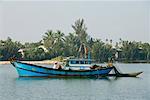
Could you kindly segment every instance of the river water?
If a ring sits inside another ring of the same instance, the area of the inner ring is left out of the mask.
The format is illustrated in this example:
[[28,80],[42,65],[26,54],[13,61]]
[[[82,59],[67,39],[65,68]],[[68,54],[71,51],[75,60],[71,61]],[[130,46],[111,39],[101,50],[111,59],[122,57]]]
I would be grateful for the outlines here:
[[79,78],[28,78],[19,78],[15,68],[12,67],[12,65],[0,65],[0,100],[150,100],[150,64],[117,64],[117,65],[122,72],[134,72],[141,71],[145,72],[143,73],[137,78],[129,78],[125,77],[121,78],[114,78],[116,77],[110,78],[99,79]]

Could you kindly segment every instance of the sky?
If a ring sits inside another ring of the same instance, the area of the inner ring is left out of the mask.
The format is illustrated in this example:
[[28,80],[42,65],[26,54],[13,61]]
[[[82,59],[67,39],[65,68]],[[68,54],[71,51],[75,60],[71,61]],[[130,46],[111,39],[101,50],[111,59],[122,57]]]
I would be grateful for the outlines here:
[[20,0],[22,1],[12,0],[0,0],[0,39],[4,40],[10,37],[14,40],[22,42],[22,43],[27,42],[36,42],[41,40],[44,34],[48,30],[54,30],[52,31],[60,30],[67,35],[69,33],[74,31],[71,26],[77,19],[82,18],[84,19],[87,29],[88,34],[92,37],[100,39],[104,41],[107,39],[111,39],[115,42],[122,38],[123,40],[149,42],[150,44],[150,1],[146,0],[140,1],[142,0],[134,0],[130,1],[126,0],[120,1],[108,0],[104,1],[102,0],[98,1],[94,1],[86,0],[82,1],[78,0],[79,1],[69,0],[65,1],[61,0],[53,1],[44,1],[38,0],[26,1]]

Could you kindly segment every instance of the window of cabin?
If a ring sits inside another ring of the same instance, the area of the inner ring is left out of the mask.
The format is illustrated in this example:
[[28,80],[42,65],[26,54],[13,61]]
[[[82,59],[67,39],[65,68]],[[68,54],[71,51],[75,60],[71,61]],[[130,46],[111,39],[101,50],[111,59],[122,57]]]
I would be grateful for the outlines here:
[[70,61],[71,64],[79,64],[79,61]]
[[91,61],[88,61],[88,64],[91,64]]
[[79,61],[76,61],[76,64],[79,64]]
[[84,64],[84,61],[80,61],[80,64]]
[[88,61],[85,61],[85,64],[88,64]]
[[76,64],[76,61],[70,61],[71,64]]

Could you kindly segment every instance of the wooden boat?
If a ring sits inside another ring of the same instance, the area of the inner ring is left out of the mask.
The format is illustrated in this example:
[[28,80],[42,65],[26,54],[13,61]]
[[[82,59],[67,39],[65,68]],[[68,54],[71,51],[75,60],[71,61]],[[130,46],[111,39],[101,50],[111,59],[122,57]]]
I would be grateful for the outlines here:
[[19,76],[28,77],[86,77],[106,75],[113,69],[113,67],[109,67],[98,69],[55,69],[42,66],[32,64],[24,63],[20,61],[11,61],[11,63],[16,69],[19,75]]
[[140,72],[128,73],[123,73],[115,74],[117,73],[113,74],[112,74],[105,75],[110,77],[112,76],[115,77],[113,76],[118,77],[136,77],[142,73],[144,73],[142,71]]
[[[115,66],[104,67],[100,67],[96,65],[97,66],[96,68],[92,69],[90,68],[92,67],[96,66],[95,65],[93,66],[92,63],[93,60],[89,59],[71,59],[67,60],[67,62],[65,68],[61,69],[57,69],[45,67],[31,64],[25,63],[11,59],[10,61],[11,63],[16,69],[19,75],[19,76],[34,77],[92,77],[99,76],[120,77],[135,77],[139,75],[144,72],[128,73],[122,73],[117,70]],[[108,73],[112,70],[114,70],[115,73],[113,74]]]
[[142,73],[144,73],[142,71],[140,72],[128,73],[122,73],[117,70],[115,66],[113,69],[115,73],[114,74],[110,74],[110,73],[107,75],[105,76],[109,76],[122,77],[136,77]]

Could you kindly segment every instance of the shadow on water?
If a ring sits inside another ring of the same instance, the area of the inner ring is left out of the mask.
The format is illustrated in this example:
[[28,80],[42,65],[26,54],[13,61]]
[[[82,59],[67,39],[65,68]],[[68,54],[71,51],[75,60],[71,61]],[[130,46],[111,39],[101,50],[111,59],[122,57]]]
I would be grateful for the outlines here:
[[61,78],[63,77],[59,78],[55,78],[43,77],[19,77],[14,80],[19,81],[21,81],[32,80],[30,81],[34,80],[38,80],[36,81],[41,80],[103,80],[110,81],[112,80],[108,77],[98,77],[100,78],[94,77],[90,77],[86,78],[82,77],[65,77]]
[[[19,77],[14,79],[17,81],[36,81],[49,80],[97,80],[95,81],[99,80],[102,81],[100,80],[111,82],[111,81],[115,81],[119,80],[123,78],[126,78],[124,77],[90,77],[86,78],[80,77],[70,77],[56,78],[42,77]],[[139,77],[130,77],[128,78],[141,79],[140,77]]]

